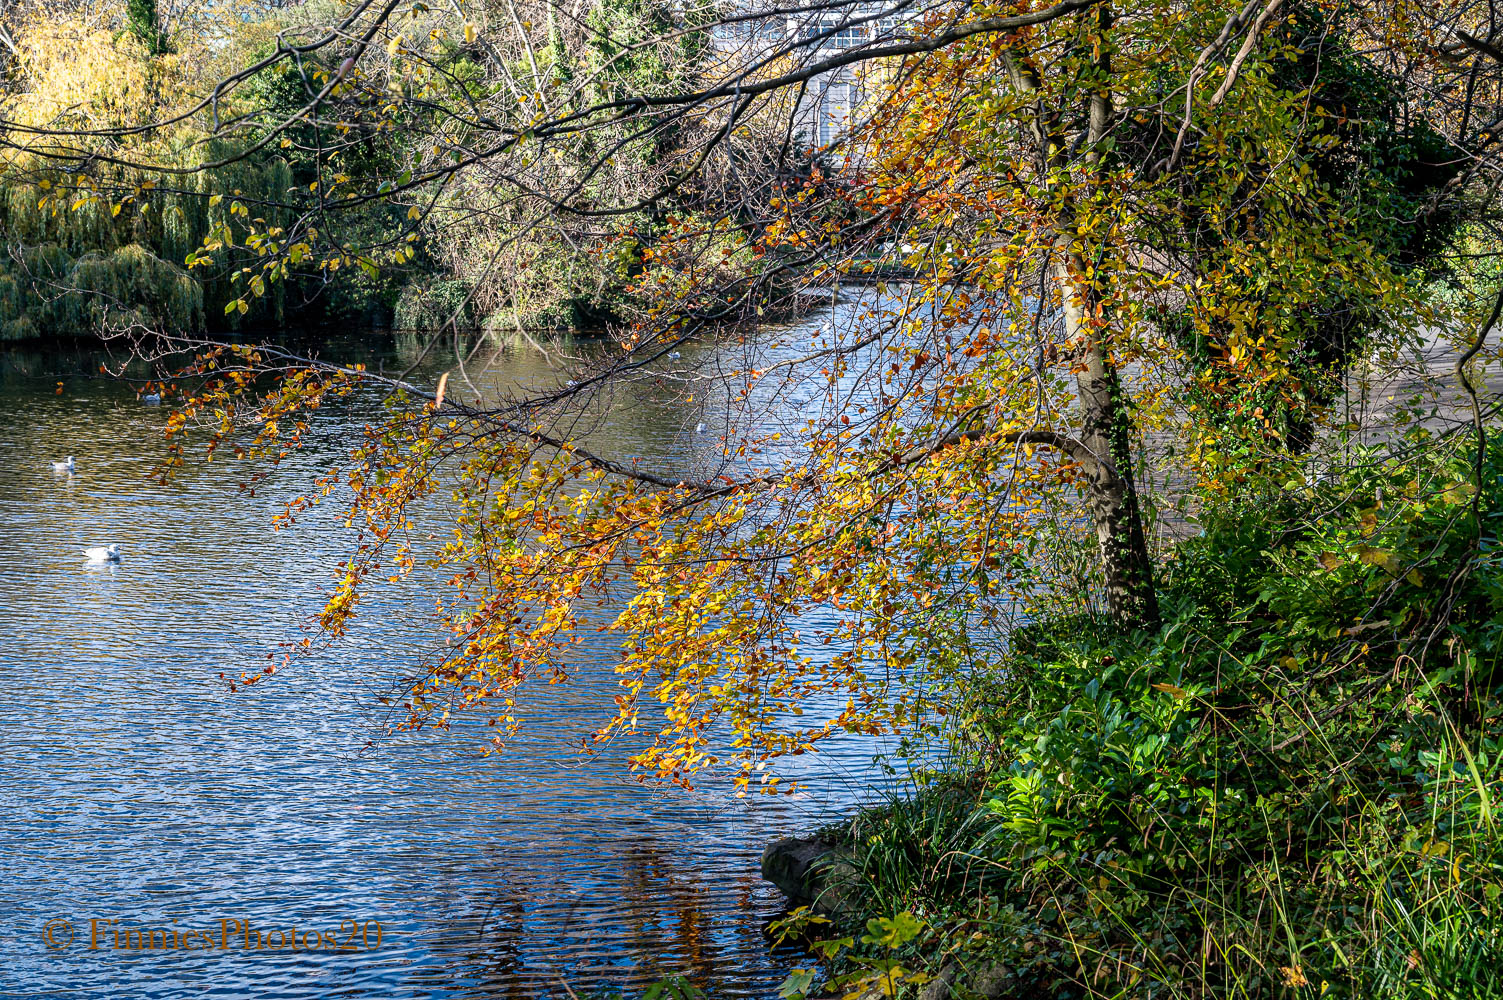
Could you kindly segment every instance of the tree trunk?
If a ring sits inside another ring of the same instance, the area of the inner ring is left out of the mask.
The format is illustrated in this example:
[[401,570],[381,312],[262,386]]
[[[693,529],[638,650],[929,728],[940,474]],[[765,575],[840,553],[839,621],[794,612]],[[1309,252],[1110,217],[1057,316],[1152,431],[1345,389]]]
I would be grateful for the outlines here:
[[1072,345],[1078,345],[1082,367],[1077,376],[1077,390],[1082,419],[1081,441],[1097,460],[1086,469],[1091,489],[1091,503],[1105,579],[1108,611],[1114,622],[1125,628],[1152,626],[1160,621],[1151,564],[1133,474],[1131,417],[1117,370],[1109,360],[1102,338],[1103,330],[1094,323],[1095,299],[1089,287],[1078,284],[1074,276],[1085,273],[1083,261],[1069,256],[1057,272],[1063,301],[1066,335]]
[[[1159,617],[1153,574],[1136,489],[1132,458],[1132,417],[1119,375],[1111,360],[1105,340],[1110,319],[1089,275],[1098,274],[1100,262],[1090,268],[1084,258],[1087,235],[1080,230],[1077,197],[1067,197],[1058,271],[1067,340],[1078,353],[1077,390],[1082,419],[1082,442],[1098,460],[1089,471],[1093,513],[1105,578],[1108,611],[1114,622],[1125,629],[1157,625]],[[1084,15],[1095,20],[1090,35],[1095,54],[1096,86],[1090,98],[1085,152],[1087,197],[1109,184],[1104,150],[1112,123],[1111,59],[1108,35],[1113,19],[1108,3]]]
[[[1108,610],[1116,624],[1127,628],[1157,625],[1159,617],[1153,574],[1136,489],[1132,458],[1132,418],[1118,373],[1102,340],[1108,327],[1092,285],[1076,281],[1092,273],[1081,258],[1083,243],[1079,229],[1068,253],[1062,286],[1067,337],[1081,348],[1083,367],[1077,376],[1078,399],[1082,410],[1084,443],[1095,454],[1109,461],[1092,472],[1092,497],[1099,547],[1105,572]],[[1104,148],[1112,122],[1110,29],[1113,18],[1109,4],[1103,3],[1090,16],[1095,18],[1093,38],[1098,84],[1090,100],[1086,156],[1089,187],[1108,185]]]
[[[1080,227],[1080,192],[1067,188],[1061,192],[1057,255],[1052,269],[1061,295],[1067,344],[1082,366],[1076,377],[1082,421],[1081,441],[1091,458],[1084,463],[1091,488],[1091,503],[1105,579],[1108,612],[1115,623],[1125,629],[1155,626],[1160,621],[1153,576],[1135,485],[1132,458],[1132,417],[1117,371],[1111,361],[1106,340],[1110,318],[1092,281],[1099,280],[1100,266],[1089,266],[1084,253],[1092,237]],[[1085,33],[1093,43],[1095,88],[1089,100],[1084,187],[1086,201],[1108,184],[1105,148],[1112,120],[1111,67],[1108,34],[1113,17],[1106,3],[1081,16],[1092,19]],[[1040,99],[1034,131],[1042,174],[1050,186],[1073,173],[1067,150],[1072,147]],[[1002,53],[1013,85],[1025,93],[1038,95],[1043,92],[1035,68]]]

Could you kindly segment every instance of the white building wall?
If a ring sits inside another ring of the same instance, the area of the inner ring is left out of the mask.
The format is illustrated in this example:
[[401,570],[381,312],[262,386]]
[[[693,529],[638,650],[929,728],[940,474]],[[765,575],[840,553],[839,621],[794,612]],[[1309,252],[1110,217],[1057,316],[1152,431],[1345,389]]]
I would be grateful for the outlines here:
[[[789,57],[804,65],[835,52],[861,45],[868,45],[894,31],[894,18],[884,18],[851,25],[851,20],[864,20],[880,13],[881,5],[862,5],[816,14],[780,15],[723,26],[715,31],[715,43],[723,52],[754,62],[782,48],[792,48]],[[825,148],[840,141],[859,122],[863,105],[871,98],[861,63],[818,75],[810,80],[805,94],[795,112],[795,126],[810,145]]]

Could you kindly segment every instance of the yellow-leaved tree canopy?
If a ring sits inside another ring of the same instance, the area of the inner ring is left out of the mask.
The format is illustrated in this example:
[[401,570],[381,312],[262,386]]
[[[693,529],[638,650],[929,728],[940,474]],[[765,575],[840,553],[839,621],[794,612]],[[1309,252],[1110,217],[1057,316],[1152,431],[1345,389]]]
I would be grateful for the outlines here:
[[[433,201],[457,225],[465,205],[445,194],[486,178],[476,209],[520,220],[564,212],[628,247],[621,262],[646,306],[599,359],[548,390],[496,401],[448,384],[419,386],[358,369],[302,365],[271,349],[227,348],[172,427],[217,410],[259,422],[252,451],[273,455],[297,442],[300,411],[364,382],[389,388],[392,408],[320,487],[353,489],[350,517],[364,532],[320,619],[337,638],[379,581],[431,563],[451,582],[438,616],[451,641],[401,701],[412,726],[484,705],[505,742],[520,686],[571,678],[582,631],[600,626],[619,644],[619,695],[603,709],[597,739],[646,734],[631,763],[647,777],[687,783],[700,769],[729,766],[742,786],[779,783],[762,765],[838,734],[911,732],[950,707],[973,666],[1019,620],[1060,604],[1114,630],[1152,627],[1159,620],[1150,519],[1163,505],[1151,483],[1294,475],[1349,360],[1409,341],[1433,313],[1426,290],[1465,199],[1490,212],[1489,175],[1454,154],[1488,146],[1498,70],[1467,9],[1360,3],[1070,0],[1056,4],[839,1],[808,11],[684,7],[645,36],[567,74],[534,44],[563,9],[473,2],[417,14],[390,2],[336,5],[329,34],[275,51],[289,62],[316,50],[335,71],[309,93],[301,129],[322,102],[362,88],[412,137],[411,154],[360,180],[334,172],[288,203],[286,229],[259,223],[220,242],[242,246],[276,229],[271,263],[297,248],[335,200]],[[723,399],[716,460],[694,471],[661,468],[591,448],[570,429],[594,398],[663,369],[694,341],[719,342],[718,361],[683,374],[685,403]],[[756,327],[808,290],[875,282],[845,325],[809,326],[801,341]],[[449,541],[431,552],[408,540],[414,512],[440,491],[458,504]],[[634,92],[601,81],[667,50],[672,68]],[[1455,73],[1474,78],[1463,121],[1444,85]],[[589,615],[607,594],[621,602],[602,627]],[[686,36],[714,49],[713,57],[682,57]],[[458,50],[474,73],[439,72]],[[617,183],[593,183],[624,163],[636,165]],[[265,371],[286,377],[268,394]]]

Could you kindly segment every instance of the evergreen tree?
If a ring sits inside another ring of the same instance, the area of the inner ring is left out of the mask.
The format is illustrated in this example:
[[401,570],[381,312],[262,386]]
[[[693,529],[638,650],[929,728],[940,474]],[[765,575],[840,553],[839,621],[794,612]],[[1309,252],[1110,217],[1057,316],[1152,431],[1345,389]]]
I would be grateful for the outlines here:
[[166,40],[159,28],[158,15],[156,0],[127,0],[127,9],[126,13],[128,30],[145,44],[149,52],[154,55],[160,54],[166,50]]

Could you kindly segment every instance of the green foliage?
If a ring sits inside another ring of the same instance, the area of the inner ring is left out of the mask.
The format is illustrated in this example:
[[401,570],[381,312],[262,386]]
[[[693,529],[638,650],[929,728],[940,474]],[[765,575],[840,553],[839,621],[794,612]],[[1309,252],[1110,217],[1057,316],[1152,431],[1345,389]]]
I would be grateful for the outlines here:
[[952,767],[919,792],[858,817],[846,830],[846,854],[861,873],[863,906],[851,926],[924,927],[910,937],[869,931],[837,949],[836,973],[880,956],[956,971],[964,985],[1005,969],[1011,996],[1192,996],[1503,997],[1503,848],[1496,809],[1503,790],[1503,706],[1497,698],[1503,634],[1503,445],[1490,448],[1478,497],[1467,442],[1444,448],[1415,436],[1404,447],[1361,453],[1352,468],[1324,483],[1272,485],[1203,511],[1204,533],[1179,545],[1162,587],[1167,623],[1156,635],[1093,634],[1074,620],[1033,626],[1005,662],[970,681]]
[[642,1000],[705,1000],[706,993],[681,976],[672,976],[648,986],[642,994]]
[[[237,18],[218,41],[179,39],[188,51],[165,55],[154,2],[133,0],[126,9],[128,31],[112,36],[66,20],[55,32],[34,31],[8,115],[50,124],[52,102],[66,101],[82,126],[95,129],[100,115],[129,124],[148,119],[174,119],[176,124],[123,141],[80,134],[74,141],[124,161],[170,165],[188,173],[166,173],[105,160],[87,161],[76,171],[46,145],[11,155],[0,169],[0,227],[11,244],[31,249],[0,263],[15,319],[0,329],[0,337],[52,337],[104,332],[95,322],[161,322],[163,331],[280,327],[291,301],[304,321],[334,318],[367,321],[389,313],[401,282],[419,268],[379,268],[350,247],[401,247],[406,262],[415,258],[401,223],[409,209],[377,198],[335,216],[327,238],[305,227],[297,240],[291,237],[303,195],[334,173],[369,186],[398,175],[407,152],[399,130],[361,128],[333,145],[308,123],[290,130],[285,139],[261,145],[265,126],[296,118],[320,68],[316,57],[258,73],[216,106],[218,119],[235,125],[209,132],[207,118],[175,119],[184,91],[194,82],[186,64],[201,66],[218,53],[238,66],[241,56],[262,55],[269,24]],[[138,247],[150,260],[151,301],[122,299],[109,311],[81,301],[71,306],[49,302],[59,294],[73,295],[101,282],[130,296],[142,266],[126,248]],[[82,268],[79,287],[28,272],[25,254],[68,259],[51,272]],[[197,302],[161,295],[166,286],[196,286]]]
[[143,43],[150,54],[159,54],[166,49],[166,38],[160,30],[156,0],[127,0],[126,9],[126,19],[128,30]]
[[393,325],[397,330],[421,330],[436,329],[455,322],[463,330],[475,329],[477,325],[469,288],[462,282],[455,280],[439,280],[430,285],[411,285],[404,289],[396,304]]
[[137,244],[128,244],[107,253],[90,251],[75,259],[53,244],[17,253],[10,268],[0,273],[0,340],[29,339],[49,335],[135,328],[155,331],[194,332],[204,328],[203,292],[199,284],[180,269]]
[[[285,190],[290,180],[285,163],[275,158],[259,162],[242,161],[170,183],[164,178],[124,176],[97,179],[88,187],[70,186],[68,176],[12,165],[9,176],[0,175],[0,226],[12,241],[31,249],[0,262],[0,281],[8,288],[7,299],[21,316],[0,329],[0,338],[70,336],[102,331],[97,321],[129,315],[144,321],[159,320],[172,332],[202,331],[207,316],[224,323],[222,304],[238,295],[231,254],[207,254],[191,275],[185,264],[217,226],[229,232],[244,232],[246,223],[232,211],[237,204],[269,203]],[[280,323],[284,301],[283,289],[276,285],[247,316],[234,318],[235,326]],[[180,151],[185,159],[220,157],[234,147],[218,142]],[[59,303],[58,295],[95,291],[94,302]],[[135,191],[116,200],[107,189],[120,185]],[[46,269],[35,273],[26,259],[34,256],[46,262]],[[116,296],[113,309],[101,311],[101,297]],[[267,209],[273,223],[281,211]]]
[[[676,23],[669,7],[647,0],[625,0],[593,6],[588,18],[590,33],[581,68],[595,78],[596,96],[610,101],[630,96],[672,93],[690,84],[701,60],[708,54],[707,38],[699,33],[682,30],[688,25]],[[674,32],[680,32],[677,43],[668,47],[653,42]],[[687,10],[703,23],[711,19],[709,9]]]
[[[170,328],[279,327],[291,304],[302,322],[396,323],[413,329],[447,321],[460,288],[479,293],[461,324],[486,329],[597,327],[622,318],[637,304],[631,282],[641,266],[639,242],[622,251],[617,241],[662,225],[653,212],[624,215],[602,228],[561,218],[538,227],[535,208],[518,200],[505,162],[495,178],[478,169],[427,186],[410,183],[458,153],[438,154],[457,105],[478,106],[521,88],[575,108],[628,93],[663,93],[691,86],[704,65],[706,40],[685,17],[708,18],[709,8],[688,15],[648,3],[591,5],[580,22],[549,19],[538,27],[547,44],[507,53],[478,44],[468,23],[461,31],[437,17],[416,60],[393,35],[387,63],[353,75],[328,97],[337,127],[302,112],[308,100],[341,70],[342,54],[315,47],[261,70],[223,92],[210,114],[180,117],[185,96],[204,92],[221,71],[272,55],[275,38],[346,16],[341,4],[326,0],[270,11],[223,12],[222,34],[210,39],[179,30],[169,54],[156,0],[125,0],[123,31],[111,33],[65,17],[57,30],[35,30],[8,99],[8,117],[52,128],[73,123],[86,130],[69,140],[110,155],[71,174],[57,166],[78,161],[74,145],[62,155],[41,140],[0,167],[0,227],[14,245],[58,250],[74,261],[136,245],[200,285],[203,308],[173,314]],[[621,143],[636,127],[623,123],[604,131],[584,129],[539,160],[531,185],[550,192],[581,184],[585,200],[612,201],[621,186],[646,188],[661,178],[649,169],[684,135],[672,129],[655,130],[653,143]],[[93,315],[83,308],[37,311],[7,326],[5,336],[57,336],[96,332],[91,328],[53,325]],[[100,123],[133,127],[155,119],[174,124],[117,139],[100,136]],[[118,167],[113,159],[190,169],[224,163],[182,176]],[[17,288],[30,280],[22,268],[0,265]],[[620,145],[603,172],[596,160]],[[55,118],[59,101],[69,107],[67,120]]]
[[[475,308],[486,331],[598,329],[642,315],[648,302],[667,292],[643,279],[646,247],[678,237],[703,198],[696,181],[669,183],[669,165],[699,138],[685,121],[664,122],[644,132],[636,122],[621,119],[554,137],[526,169],[529,189],[570,193],[572,203],[589,208],[638,203],[634,209],[596,220],[555,213],[538,225],[534,206],[515,197],[513,165],[490,178],[482,171],[446,189],[425,224],[434,255],[475,292]],[[714,7],[675,8],[642,0],[590,5],[576,24],[550,13],[525,51],[517,51],[490,80],[508,79],[503,91],[533,92],[558,102],[557,113],[580,112],[594,104],[636,96],[680,93],[700,86],[710,53],[707,33],[693,30],[713,19]],[[681,284],[686,267],[674,276]]]
[[[1256,79],[1242,81],[1247,108],[1217,114],[1205,123],[1205,138],[1187,154],[1186,177],[1176,179],[1190,222],[1164,242],[1164,250],[1209,284],[1209,302],[1162,311],[1158,323],[1188,353],[1203,381],[1191,395],[1211,425],[1266,447],[1302,452],[1310,445],[1314,417],[1333,399],[1348,360],[1373,338],[1392,337],[1393,283],[1412,282],[1414,303],[1423,301],[1419,289],[1442,270],[1459,220],[1454,209],[1441,209],[1440,194],[1461,168],[1430,122],[1407,112],[1400,81],[1361,54],[1339,15],[1298,3],[1267,42],[1273,56]],[[1278,96],[1300,95],[1300,120],[1284,122],[1272,147],[1258,137]],[[1280,357],[1287,370],[1280,378],[1256,377],[1243,363],[1253,350]],[[1288,254],[1300,233],[1321,233],[1321,245],[1301,255]],[[1150,129],[1123,150],[1129,158],[1155,141]],[[1242,307],[1228,316],[1215,307],[1222,300],[1242,300]],[[1386,269],[1391,280],[1370,280]]]

